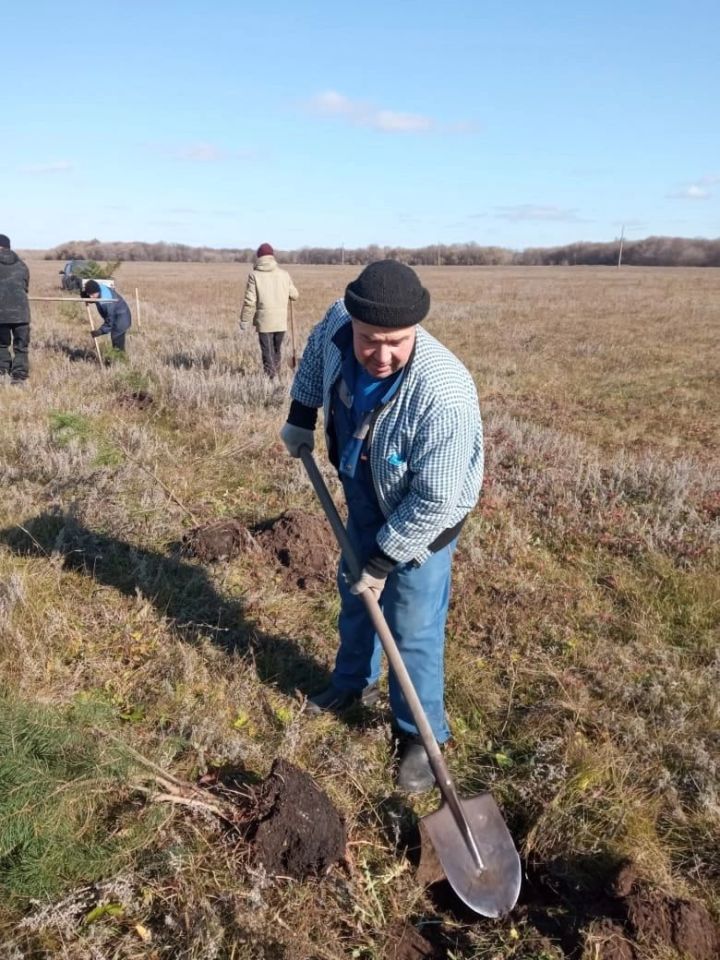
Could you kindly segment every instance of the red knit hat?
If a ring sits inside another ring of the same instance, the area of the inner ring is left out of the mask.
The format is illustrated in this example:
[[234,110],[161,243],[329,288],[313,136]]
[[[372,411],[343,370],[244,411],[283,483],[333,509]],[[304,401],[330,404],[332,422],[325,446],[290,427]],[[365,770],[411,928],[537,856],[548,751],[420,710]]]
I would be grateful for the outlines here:
[[274,250],[272,246],[268,243],[262,243],[258,248],[255,255],[259,258],[263,256],[274,255]]

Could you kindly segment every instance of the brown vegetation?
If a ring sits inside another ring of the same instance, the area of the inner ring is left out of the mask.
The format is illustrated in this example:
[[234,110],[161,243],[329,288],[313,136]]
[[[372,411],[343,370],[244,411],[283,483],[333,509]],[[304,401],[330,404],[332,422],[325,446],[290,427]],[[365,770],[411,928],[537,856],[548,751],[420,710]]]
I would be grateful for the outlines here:
[[[129,337],[129,363],[100,368],[90,348],[85,315],[58,304],[33,305],[32,383],[25,392],[2,394],[3,442],[0,457],[0,693],[66,718],[89,746],[111,734],[177,777],[206,788],[230,768],[246,792],[266,778],[279,758],[307,772],[343,817],[348,857],[320,877],[276,876],[244,856],[219,822],[181,805],[151,803],[133,773],[110,780],[103,769],[75,786],[78,850],[106,836],[113,853],[64,873],[50,856],[43,861],[57,884],[52,894],[29,900],[23,871],[28,835],[8,837],[0,817],[0,957],[45,960],[200,958],[324,960],[426,957],[511,960],[672,960],[709,957],[720,909],[719,703],[720,563],[720,355],[720,276],[713,270],[421,269],[434,300],[427,327],[465,360],[478,385],[488,435],[485,491],[460,540],[448,633],[448,707],[455,740],[447,759],[462,794],[490,788],[504,811],[525,861],[525,888],[517,912],[497,923],[467,914],[440,886],[424,889],[416,879],[417,816],[436,806],[436,795],[410,801],[394,791],[392,742],[385,705],[342,720],[306,716],[304,696],[325,683],[336,649],[337,591],[321,576],[299,589],[293,573],[303,561],[288,531],[292,568],[263,549],[243,549],[207,564],[178,550],[188,532],[222,521],[253,536],[284,515],[321,515],[300,465],[289,460],[276,436],[286,411],[290,370],[277,385],[263,379],[256,338],[236,330],[247,265],[125,263],[119,276],[120,293],[141,290],[144,326]],[[356,268],[295,266],[300,341],[356,272]],[[50,295],[58,278],[54,262],[30,262],[33,294]],[[58,779],[45,803],[66,802],[72,792]]]

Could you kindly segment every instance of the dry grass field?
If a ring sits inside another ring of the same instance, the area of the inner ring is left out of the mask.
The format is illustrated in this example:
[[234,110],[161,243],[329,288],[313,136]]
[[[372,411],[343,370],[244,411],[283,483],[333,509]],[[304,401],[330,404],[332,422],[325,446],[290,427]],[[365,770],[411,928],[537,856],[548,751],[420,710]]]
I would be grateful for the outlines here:
[[[34,305],[31,386],[1,391],[0,520],[0,959],[156,960],[342,960],[471,960],[661,960],[716,957],[713,924],[720,917],[720,271],[587,268],[428,268],[419,271],[434,300],[427,328],[460,356],[476,378],[486,430],[487,470],[483,496],[460,538],[448,635],[447,691],[454,742],[447,759],[462,793],[492,789],[521,848],[526,882],[517,911],[499,922],[473,917],[439,887],[425,888],[416,880],[415,819],[438,804],[438,793],[411,800],[395,792],[387,705],[346,720],[306,717],[303,696],[323,684],[335,653],[336,592],[330,581],[300,587],[264,556],[247,549],[231,560],[203,563],[177,549],[190,529],[225,517],[251,527],[293,510],[321,514],[299,463],[289,460],[277,436],[286,414],[290,370],[277,385],[263,379],[255,334],[239,335],[237,321],[247,266],[125,263],[115,280],[133,308],[135,286],[143,298],[142,323],[129,336],[129,361],[99,368],[83,308],[58,303]],[[246,789],[265,778],[278,757],[308,772],[345,818],[349,855],[321,878],[268,877],[227,825],[203,809],[162,800],[162,771],[184,782],[211,784],[229,770]],[[358,268],[300,267],[291,271],[302,297],[296,309],[301,342]],[[33,296],[59,295],[57,262],[30,262]]]

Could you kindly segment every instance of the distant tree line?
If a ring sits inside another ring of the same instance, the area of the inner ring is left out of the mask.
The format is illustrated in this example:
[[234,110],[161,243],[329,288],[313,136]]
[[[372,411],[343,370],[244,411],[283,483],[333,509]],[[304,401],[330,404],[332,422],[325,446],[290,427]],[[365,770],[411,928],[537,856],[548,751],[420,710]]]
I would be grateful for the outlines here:
[[[371,245],[359,248],[329,247],[305,247],[295,250],[275,251],[279,260],[292,264],[338,264],[361,265],[383,258],[399,259],[411,265],[475,266],[506,265],[617,265],[620,241],[604,243],[580,242],[556,247],[528,248],[518,251],[496,246],[483,246],[476,243],[440,244],[417,248]],[[43,258],[51,260],[82,259],[119,261],[220,262],[253,262],[254,248],[223,248],[195,247],[182,244],[133,242],[104,242],[94,239],[89,241],[74,241],[61,244],[46,252]],[[625,265],[720,267],[720,239],[668,237],[649,237],[638,241],[624,241],[622,260]]]
[[77,259],[117,261],[207,262],[248,262],[254,258],[254,249],[248,248],[237,249],[198,247],[181,244],[162,242],[151,243],[135,241],[131,242],[107,242],[94,239],[87,241],[72,241],[63,243],[45,252],[44,260],[62,260]]

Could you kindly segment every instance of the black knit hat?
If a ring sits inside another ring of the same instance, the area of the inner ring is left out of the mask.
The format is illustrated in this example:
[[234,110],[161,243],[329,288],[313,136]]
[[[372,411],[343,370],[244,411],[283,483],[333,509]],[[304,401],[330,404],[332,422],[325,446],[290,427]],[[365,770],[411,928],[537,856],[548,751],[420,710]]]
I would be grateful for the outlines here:
[[428,313],[430,306],[430,294],[421,284],[417,274],[409,267],[395,260],[384,260],[370,263],[354,281],[347,286],[344,298],[345,307],[353,318],[371,325],[390,328],[404,328],[420,323]]
[[10,240],[6,235],[0,233],[0,248],[5,248],[10,249],[11,245]]

